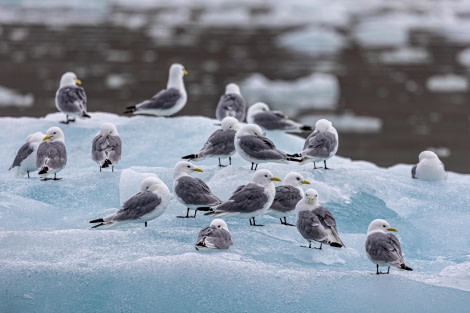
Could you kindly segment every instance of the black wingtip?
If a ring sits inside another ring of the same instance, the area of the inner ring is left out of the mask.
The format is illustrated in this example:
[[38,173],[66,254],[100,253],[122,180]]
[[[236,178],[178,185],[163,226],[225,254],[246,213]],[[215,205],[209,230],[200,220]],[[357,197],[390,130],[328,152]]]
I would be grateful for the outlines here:
[[46,174],[48,171],[49,170],[47,166],[45,167],[44,167],[37,173],[40,174]]
[[331,241],[330,246],[338,248],[342,248],[344,246],[341,244],[336,242],[332,242]]
[[108,159],[106,159],[101,166],[103,168],[108,168],[111,164],[112,166],[112,162]]
[[101,218],[97,219],[89,221],[89,223],[102,223],[106,222],[102,219],[104,218]]
[[311,131],[314,129],[310,126],[302,125],[300,128],[301,131]]
[[127,109],[123,112],[126,114],[131,114],[135,112],[136,111],[136,107],[134,104],[133,106],[129,106],[125,108]]
[[401,264],[400,268],[404,270],[411,271],[413,271],[413,269],[409,267],[404,264]]
[[82,112],[84,113],[80,116],[83,118],[91,118],[91,116],[85,112]]
[[214,215],[215,213],[216,212],[211,209],[212,210],[204,214],[205,216],[210,215]]
[[197,158],[199,156],[196,154],[188,154],[190,155],[183,156],[182,159],[189,159],[189,160]]
[[302,159],[296,159],[298,158],[288,156],[287,159],[287,161],[298,162],[302,162]]

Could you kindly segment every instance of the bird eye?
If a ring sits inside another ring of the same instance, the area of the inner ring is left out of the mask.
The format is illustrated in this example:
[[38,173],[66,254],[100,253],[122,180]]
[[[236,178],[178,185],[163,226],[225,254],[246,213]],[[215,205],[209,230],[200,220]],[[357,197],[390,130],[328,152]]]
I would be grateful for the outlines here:
[[384,228],[386,228],[386,225],[383,225]]

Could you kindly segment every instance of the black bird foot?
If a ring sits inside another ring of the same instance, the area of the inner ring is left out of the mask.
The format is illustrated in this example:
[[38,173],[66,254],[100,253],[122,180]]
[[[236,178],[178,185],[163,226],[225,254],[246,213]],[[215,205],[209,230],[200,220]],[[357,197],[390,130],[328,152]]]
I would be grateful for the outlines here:
[[188,215],[184,216],[177,216],[177,218],[195,218],[195,216],[191,216]]
[[295,226],[295,225],[288,223],[287,222],[285,216],[284,219],[280,218],[280,222],[282,225],[291,226]]
[[61,180],[63,178],[59,178],[56,177],[52,178],[52,180]]

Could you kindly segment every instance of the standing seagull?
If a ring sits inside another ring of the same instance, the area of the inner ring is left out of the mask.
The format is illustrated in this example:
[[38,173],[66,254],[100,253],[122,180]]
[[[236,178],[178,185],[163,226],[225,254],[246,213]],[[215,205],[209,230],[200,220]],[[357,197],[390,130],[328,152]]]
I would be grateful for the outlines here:
[[231,165],[231,156],[235,153],[235,149],[234,140],[236,132],[240,127],[238,120],[236,118],[227,116],[222,121],[221,128],[212,133],[206,142],[203,147],[198,153],[194,154],[187,155],[182,157],[182,159],[186,159],[194,161],[199,161],[209,157],[218,158],[219,162],[219,166],[223,166],[221,163],[221,158],[229,158],[229,165]]
[[65,167],[67,161],[67,157],[66,148],[64,142],[65,137],[61,129],[57,127],[52,127],[47,130],[46,136],[43,139],[38,148],[37,152],[37,156],[36,165],[39,170],[38,175],[44,180],[50,180],[49,175],[54,174],[53,180],[59,180],[62,178],[57,178],[55,175]]
[[293,132],[312,131],[312,127],[303,125],[290,119],[280,111],[271,111],[266,103],[261,102],[257,102],[249,107],[247,114],[247,122],[250,123],[259,125],[262,128],[266,130],[275,131],[277,130],[287,132]]
[[221,96],[216,109],[216,118],[222,121],[226,117],[230,116],[236,118],[240,123],[244,120],[246,112],[246,103],[244,99],[241,94],[238,84],[231,83],[226,86],[225,94]]
[[[410,267],[406,266],[403,258],[399,240],[392,234],[389,232],[397,232],[397,229],[391,227],[389,223],[382,219],[375,219],[370,224],[368,228],[366,241],[365,244],[365,248],[367,256],[372,263],[376,264],[376,274],[389,274],[390,266],[409,271],[413,271]],[[388,266],[387,272],[379,272],[379,266]]]
[[447,174],[445,170],[444,165],[439,158],[434,152],[430,151],[424,151],[419,154],[419,163],[413,167],[411,171],[412,173],[412,178],[415,178],[425,180],[443,180],[447,179]]
[[296,161],[291,156],[276,148],[276,147],[272,141],[265,137],[260,127],[255,124],[248,124],[241,127],[235,134],[235,146],[236,150],[240,156],[251,163],[251,170],[256,170],[259,163],[267,162],[288,163],[288,161]]
[[37,150],[39,145],[42,141],[45,135],[41,132],[36,132],[27,136],[26,141],[19,149],[15,158],[12,164],[9,169],[10,170],[13,168],[17,167],[16,176],[24,176],[26,173],[29,179],[30,176],[29,173],[39,170],[36,164],[37,156]]
[[[340,248],[345,246],[339,237],[335,220],[330,211],[322,206],[318,202],[318,194],[316,190],[310,187],[305,193],[305,197],[296,206],[297,221],[296,224],[297,228],[300,233],[309,243],[308,248],[312,248],[311,244],[312,240],[320,242],[320,247],[314,249],[322,249],[322,243],[329,244],[330,246]],[[308,246],[300,246],[304,248]]]
[[112,171],[114,171],[114,165],[120,161],[121,157],[121,151],[122,143],[117,130],[114,124],[110,123],[103,123],[101,126],[99,131],[94,138],[92,144],[92,159],[100,165],[100,173],[103,168],[108,168],[111,164]]
[[214,219],[210,224],[210,226],[204,228],[199,232],[196,244],[195,245],[196,250],[221,249],[227,249],[233,245],[232,239],[226,223],[221,219]]
[[172,64],[169,71],[169,76],[167,84],[167,88],[160,91],[150,99],[135,105],[127,107],[124,113],[141,114],[149,114],[159,116],[170,116],[180,111],[185,106],[187,99],[187,95],[184,84],[183,77],[187,72],[181,64]]
[[255,226],[264,226],[255,223],[255,217],[266,213],[269,209],[274,199],[275,193],[275,187],[272,181],[282,181],[277,177],[275,177],[268,169],[263,169],[258,171],[253,175],[252,180],[249,184],[239,186],[234,192],[230,198],[218,206],[213,208],[213,212],[206,213],[206,215],[223,216],[231,216],[241,218],[249,218],[250,225]]
[[[196,216],[197,210],[206,211],[211,207],[215,206],[223,202],[213,194],[210,189],[201,179],[192,177],[189,175],[193,172],[202,172],[202,169],[196,167],[191,163],[184,161],[179,161],[175,166],[173,176],[174,180],[173,187],[176,198],[178,201],[187,207],[187,212],[186,216],[176,216],[180,218],[195,218]],[[195,211],[193,216],[189,216],[189,210],[191,209],[195,210]]]
[[[81,85],[81,82],[73,72],[68,72],[62,75],[59,88],[56,93],[55,102],[57,109],[65,114],[66,114],[66,120],[60,122],[66,124],[75,121],[75,116],[81,118],[90,118],[90,115],[87,114],[87,99],[84,88],[76,85]],[[73,118],[68,118],[70,114]]]
[[101,226],[112,227],[118,224],[129,223],[144,223],[145,227],[147,227],[147,222],[156,218],[163,214],[169,204],[170,198],[170,192],[167,186],[159,179],[155,177],[146,177],[141,184],[141,191],[127,200],[122,206],[120,210],[105,217],[90,221],[90,223],[100,223],[91,228],[96,228]]
[[314,168],[317,169],[315,162],[324,161],[324,169],[328,169],[326,161],[335,155],[338,149],[338,134],[335,128],[333,127],[331,122],[325,119],[321,119],[316,122],[315,129],[305,140],[303,151],[299,154],[302,158],[301,163],[306,163],[310,161],[314,161]]
[[304,192],[301,186],[304,184],[310,184],[310,182],[304,179],[302,175],[296,172],[290,172],[285,176],[283,185],[275,186],[275,191],[276,189],[274,200],[267,214],[272,216],[280,218],[281,224],[289,226],[294,226],[293,224],[287,223],[286,216],[295,213],[295,208],[298,202],[303,198]]

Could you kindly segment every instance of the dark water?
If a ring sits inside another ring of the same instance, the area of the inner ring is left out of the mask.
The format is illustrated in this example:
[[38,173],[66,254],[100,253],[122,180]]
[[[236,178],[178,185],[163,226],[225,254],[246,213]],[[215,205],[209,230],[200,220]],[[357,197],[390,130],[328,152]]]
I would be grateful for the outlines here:
[[[379,133],[363,134],[340,132],[339,155],[357,160],[369,160],[381,166],[390,166],[399,163],[416,163],[419,152],[429,147],[447,147],[451,154],[441,158],[448,170],[466,173],[470,173],[467,157],[469,153],[470,118],[469,93],[433,93],[426,89],[426,80],[430,75],[451,73],[468,75],[467,71],[456,62],[456,54],[467,46],[448,43],[440,36],[413,30],[409,39],[411,46],[425,48],[431,55],[432,62],[418,65],[385,65],[377,61],[377,55],[384,50],[364,49],[353,43],[335,55],[307,56],[294,53],[278,46],[275,39],[293,28],[261,28],[251,29],[231,27],[211,28],[192,25],[174,29],[173,40],[154,40],[146,34],[145,27],[133,30],[104,21],[93,25],[54,27],[38,24],[12,23],[1,25],[0,48],[0,84],[24,94],[32,93],[35,99],[33,108],[0,107],[0,116],[42,116],[55,111],[54,98],[60,76],[67,71],[75,71],[81,79],[87,92],[89,112],[99,111],[121,113],[126,106],[134,104],[152,95],[166,84],[169,64],[176,62],[184,64],[190,74],[185,78],[188,94],[188,105],[177,115],[201,115],[214,117],[216,104],[227,83],[240,81],[255,72],[263,73],[267,78],[289,80],[309,75],[317,68],[326,66],[339,79],[341,91],[338,107],[334,113],[351,113],[382,118],[383,126]],[[106,77],[111,73],[118,74],[126,81],[120,88],[112,89],[106,83]],[[19,29],[23,40],[14,40]],[[406,88],[411,80],[414,88]],[[344,34],[348,36],[348,29],[343,29]]]

